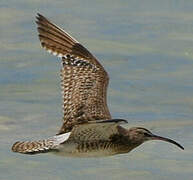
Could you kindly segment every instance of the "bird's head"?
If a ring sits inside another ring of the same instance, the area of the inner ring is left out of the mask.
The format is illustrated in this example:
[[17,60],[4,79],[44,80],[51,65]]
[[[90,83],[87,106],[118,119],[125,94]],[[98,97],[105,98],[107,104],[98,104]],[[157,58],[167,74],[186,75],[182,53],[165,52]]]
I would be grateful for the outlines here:
[[168,138],[163,137],[155,135],[148,130],[144,128],[138,127],[133,127],[128,130],[128,136],[131,141],[131,142],[135,143],[139,145],[146,141],[153,140],[159,140],[168,142],[173,144],[184,150],[184,147],[182,146],[178,143],[173,140],[172,140]]

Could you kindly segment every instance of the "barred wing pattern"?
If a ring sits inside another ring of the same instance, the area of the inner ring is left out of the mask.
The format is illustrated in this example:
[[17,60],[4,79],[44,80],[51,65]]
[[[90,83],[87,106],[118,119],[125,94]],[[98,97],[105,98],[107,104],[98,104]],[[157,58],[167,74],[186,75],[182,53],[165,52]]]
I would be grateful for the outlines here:
[[93,55],[76,40],[67,33],[52,23],[44,17],[38,13],[37,21],[39,37],[42,47],[52,54],[62,58],[61,80],[61,84],[63,97],[63,106],[64,116],[63,118],[64,122],[62,127],[59,132],[59,134],[65,133],[71,131],[74,125],[83,123],[94,120],[111,119],[111,116],[108,109],[106,99],[106,94],[108,83],[108,75],[102,66]]
[[13,144],[12,149],[13,152],[17,152],[27,154],[34,154],[41,153],[45,152],[56,151],[58,150],[58,146],[62,143],[63,143],[68,140],[69,136],[70,136],[71,132],[63,134],[54,136],[47,139],[38,140],[34,141],[18,141]]

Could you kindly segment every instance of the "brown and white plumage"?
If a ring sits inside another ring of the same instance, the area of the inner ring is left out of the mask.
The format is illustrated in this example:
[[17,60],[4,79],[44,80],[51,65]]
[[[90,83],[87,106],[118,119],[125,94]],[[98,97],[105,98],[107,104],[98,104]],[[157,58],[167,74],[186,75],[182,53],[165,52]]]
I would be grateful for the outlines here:
[[47,139],[40,140],[34,141],[19,141],[14,143],[12,147],[12,151],[15,152],[23,153],[28,154],[32,154],[46,152],[53,151],[57,151],[59,145],[68,139],[71,133],[69,132],[70,133],[65,133],[60,135],[56,135]]
[[65,155],[78,156],[84,154],[87,156],[94,155],[94,156],[99,155],[112,155],[122,151],[127,152],[131,149],[125,148],[130,145],[124,141],[127,140],[123,137],[126,135],[127,131],[116,123],[85,123],[87,124],[75,125],[71,132],[62,134],[47,139],[35,141],[17,142],[13,145],[12,149],[14,152],[18,152],[28,154],[33,154],[47,152],[57,152],[58,155]]
[[12,147],[12,151],[22,153],[30,154],[54,151],[60,154],[79,154],[96,153],[95,155],[100,151],[102,155],[111,155],[119,153],[125,153],[130,151],[144,142],[148,140],[152,140],[154,139],[167,141],[176,145],[183,149],[183,147],[172,140],[154,135],[149,131],[143,128],[136,128],[126,129],[120,126],[117,122],[124,122],[127,120],[117,119],[112,119],[108,109],[106,97],[108,82],[109,78],[107,73],[102,66],[93,55],[76,40],[67,33],[38,13],[37,21],[39,37],[42,47],[46,49],[49,52],[61,58],[61,62],[62,66],[61,71],[61,83],[63,99],[63,124],[58,134],[50,138],[36,141],[16,142]]
[[[59,134],[70,132],[75,125],[89,122],[91,121],[112,119],[107,105],[106,95],[108,83],[109,78],[107,73],[102,66],[93,55],[76,40],[72,37],[66,32],[48,20],[42,15],[38,14],[36,22],[38,26],[39,37],[42,47],[46,49],[48,52],[61,58],[61,62],[62,66],[61,71],[61,84],[63,100],[63,124],[59,132]],[[20,150],[22,145],[29,146],[29,142],[27,143],[22,143],[20,146]],[[16,143],[12,149],[16,152]],[[19,147],[17,142],[18,149]]]
[[108,109],[106,101],[106,94],[108,83],[108,75],[102,66],[92,54],[77,41],[73,38],[67,33],[56,26],[40,14],[37,18],[39,37],[42,46],[48,51],[55,55],[57,55],[62,58],[61,81],[63,100],[64,123],[59,133],[65,133],[71,131],[72,127],[76,124],[89,121],[100,119],[112,119]]
[[59,155],[78,156],[84,157],[85,155],[86,157],[93,156],[104,156],[111,155],[119,153],[124,153],[128,152],[133,148],[128,146],[132,145],[128,142],[127,136],[126,138],[127,133],[126,129],[125,129],[116,123],[90,123],[92,124],[87,124],[77,125],[72,129],[71,134],[67,141],[66,141],[59,146],[60,151],[56,153]]

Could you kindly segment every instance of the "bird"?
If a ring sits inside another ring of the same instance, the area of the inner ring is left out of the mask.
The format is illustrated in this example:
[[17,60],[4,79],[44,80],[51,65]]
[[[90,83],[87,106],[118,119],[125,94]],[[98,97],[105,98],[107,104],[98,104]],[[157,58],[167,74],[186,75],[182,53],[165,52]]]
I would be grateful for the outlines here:
[[96,58],[80,43],[68,33],[42,15],[38,13],[36,17],[37,28],[41,45],[45,50],[61,59],[61,68],[60,72],[61,80],[61,85],[63,101],[63,124],[58,133],[50,138],[32,141],[18,141],[12,145],[12,151],[25,154],[35,154],[52,152],[58,155],[66,156],[108,156],[118,154],[127,153],[134,149],[145,142],[151,140],[162,140],[173,144],[184,150],[184,147],[175,141],[168,138],[162,137],[154,134],[148,130],[142,127],[137,127],[125,128],[121,125],[129,122],[124,119],[114,119],[112,118],[107,105],[107,90],[109,79],[108,73]]

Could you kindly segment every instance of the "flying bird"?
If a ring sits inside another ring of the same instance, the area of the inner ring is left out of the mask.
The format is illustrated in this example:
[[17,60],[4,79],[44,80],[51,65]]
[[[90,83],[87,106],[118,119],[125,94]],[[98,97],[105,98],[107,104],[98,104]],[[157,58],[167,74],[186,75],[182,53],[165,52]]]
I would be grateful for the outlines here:
[[139,127],[134,127],[127,129],[121,126],[121,123],[127,123],[127,121],[123,119],[112,119],[107,104],[107,89],[109,78],[108,74],[96,58],[82,45],[75,39],[65,31],[50,21],[39,13],[37,16],[37,29],[39,33],[39,37],[42,47],[50,53],[61,58],[61,69],[60,73],[63,102],[63,125],[56,135],[47,139],[32,141],[19,141],[13,144],[12,151],[27,154],[33,154],[49,152],[54,152],[60,155],[70,155],[75,156],[84,155],[88,156],[109,155],[124,153],[128,152],[145,142],[149,140],[162,140],[173,144],[182,149],[184,149],[180,144],[170,139],[155,135],[145,128]]

